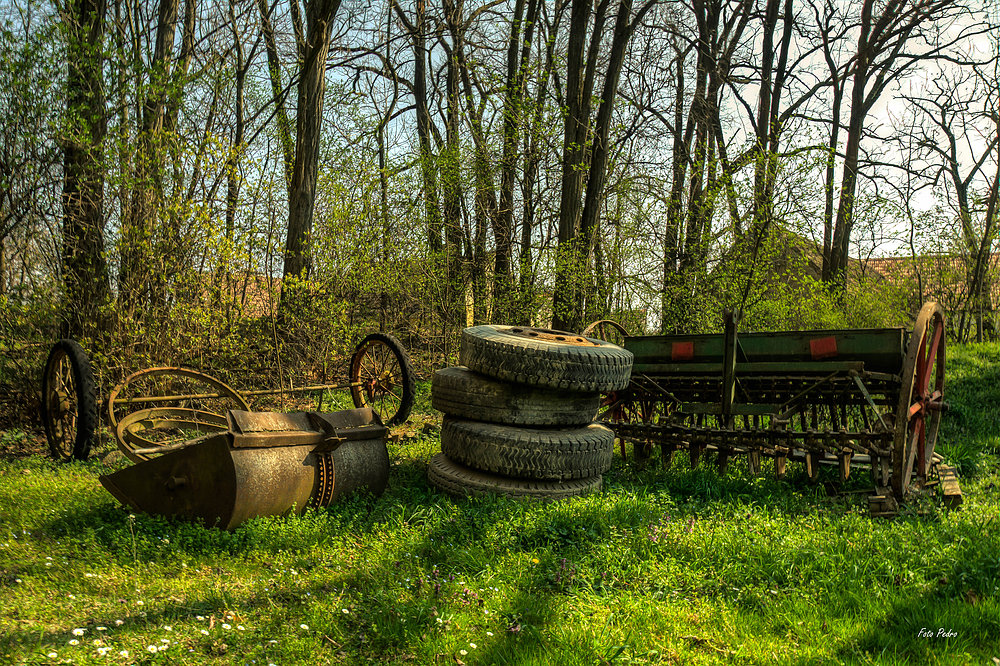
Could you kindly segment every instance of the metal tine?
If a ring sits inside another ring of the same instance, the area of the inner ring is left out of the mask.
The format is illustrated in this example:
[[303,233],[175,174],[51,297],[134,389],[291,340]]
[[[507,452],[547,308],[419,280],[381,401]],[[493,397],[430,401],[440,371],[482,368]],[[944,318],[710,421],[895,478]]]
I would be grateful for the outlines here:
[[[702,442],[695,440],[690,443],[689,449],[690,463],[691,468],[694,469],[699,463],[702,450]],[[696,414],[695,421],[696,428],[701,429],[703,424],[704,414]]]
[[[748,457],[750,473],[755,476],[760,475],[760,467],[761,449],[763,442],[759,437],[753,437],[750,446],[751,446]],[[760,433],[760,419],[758,415],[753,415],[752,420],[753,433]],[[750,424],[751,418],[745,416],[744,421],[749,430]]]
[[[724,475],[728,466],[728,455],[725,448],[725,435],[720,435],[720,440],[717,446],[716,458],[715,462],[717,466],[717,471],[720,476]],[[727,427],[724,418],[721,414],[715,416],[716,425],[720,431]]]
[[854,452],[846,451],[839,456],[839,462],[840,478],[841,482],[846,482],[850,476],[853,453]]
[[663,442],[661,445],[661,464],[664,469],[669,468],[672,464],[677,450],[676,447]]
[[859,406],[859,410],[864,424],[865,432],[873,432],[872,428],[871,421],[868,414],[868,407],[865,403]]
[[832,430],[837,431],[841,430],[840,425],[839,411],[835,402],[831,399],[828,403],[828,405],[830,412],[831,423],[830,423]]
[[720,449],[717,453],[716,462],[718,473],[721,476],[725,475],[728,469],[728,465],[730,457],[730,453],[728,449]]

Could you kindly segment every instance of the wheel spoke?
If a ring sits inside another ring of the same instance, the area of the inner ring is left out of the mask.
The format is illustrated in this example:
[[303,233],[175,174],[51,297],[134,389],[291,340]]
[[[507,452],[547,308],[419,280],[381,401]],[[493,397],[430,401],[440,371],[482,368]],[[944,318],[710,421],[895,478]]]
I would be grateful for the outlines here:
[[921,353],[921,364],[918,365],[918,382],[917,387],[920,392],[921,396],[925,396],[929,387],[931,370],[934,366],[938,349],[941,343],[943,334],[943,326],[935,326],[930,346],[929,353],[925,359],[922,348]]
[[394,359],[393,355],[391,351],[388,347],[384,345],[380,345],[381,356],[382,358],[382,362],[379,373],[380,377],[386,372],[386,368],[390,366],[389,365]]
[[918,477],[923,478],[926,470],[925,447],[926,434],[925,429],[925,419],[921,418],[916,424],[915,433],[915,441],[917,449]]
[[381,363],[379,346],[376,343],[372,342],[367,349],[366,353],[370,360],[374,377],[377,378],[381,373]]
[[385,411],[385,407],[384,405],[385,401],[385,397],[384,393],[379,393],[377,399],[378,409],[376,410],[379,415],[381,419],[385,420],[387,415]]
[[376,347],[372,345],[366,350],[365,357],[369,362],[371,371],[370,375],[373,379],[377,379],[380,373],[378,354]]
[[384,401],[392,411],[392,414],[386,416],[394,416],[401,402],[398,396],[391,392],[387,392],[382,394]]

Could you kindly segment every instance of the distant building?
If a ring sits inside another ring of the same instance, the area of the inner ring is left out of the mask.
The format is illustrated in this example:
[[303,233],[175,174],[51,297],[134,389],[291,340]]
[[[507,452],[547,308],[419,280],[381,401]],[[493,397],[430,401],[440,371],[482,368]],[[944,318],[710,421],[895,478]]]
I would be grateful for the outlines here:
[[[893,284],[907,284],[917,298],[924,300],[935,298],[947,308],[961,307],[968,298],[968,276],[974,269],[974,260],[964,256],[945,254],[932,254],[913,257],[890,257],[869,259],[865,264],[865,268],[879,273]],[[990,278],[995,275],[1000,257],[1000,253],[993,253],[989,259],[987,269],[988,302],[993,310],[1000,299],[1000,281]]]
[[995,335],[997,306],[1000,302],[1000,282],[997,278],[997,269],[1000,262],[1000,253],[993,253],[988,260],[986,279],[986,291],[982,304],[971,303],[968,292],[969,276],[975,268],[975,258],[951,254],[931,254],[912,257],[893,257],[870,259],[865,263],[865,269],[883,276],[889,283],[906,289],[914,311],[922,302],[933,299],[940,303],[951,318],[952,326],[958,325],[963,311],[974,320],[981,313],[984,317],[984,327],[991,338]]

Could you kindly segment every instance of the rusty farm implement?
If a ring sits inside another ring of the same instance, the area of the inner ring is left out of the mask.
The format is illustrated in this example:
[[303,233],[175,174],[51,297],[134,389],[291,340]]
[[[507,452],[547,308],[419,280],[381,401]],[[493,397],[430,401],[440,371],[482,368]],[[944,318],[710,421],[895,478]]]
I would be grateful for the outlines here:
[[230,409],[249,411],[252,398],[317,395],[317,412],[321,408],[325,396],[336,390],[349,390],[355,408],[370,407],[384,425],[390,426],[405,422],[412,408],[415,392],[415,377],[407,352],[395,337],[382,333],[374,333],[365,337],[357,346],[349,362],[347,382],[311,384],[278,388],[239,390],[204,372],[186,367],[152,367],[135,372],[112,389],[107,399],[99,403],[89,358],[80,345],[72,340],[61,340],[53,345],[43,371],[41,411],[42,421],[51,454],[56,459],[86,459],[98,424],[99,415],[103,415],[123,454],[136,463],[166,450],[176,442],[167,437],[150,438],[154,430],[178,432],[202,431],[211,432],[226,424],[225,413]]
[[[100,477],[101,483],[121,502],[138,511],[202,519],[207,524],[231,529],[250,517],[304,510],[308,506],[325,506],[342,496],[363,488],[380,495],[388,480],[387,426],[406,421],[413,404],[416,381],[407,353],[394,337],[376,332],[360,341],[349,363],[349,382],[239,391],[218,379],[192,368],[151,367],[132,374],[110,392],[102,411],[122,453],[136,465]],[[52,455],[58,459],[86,459],[96,428],[98,411],[93,374],[86,354],[75,340],[61,340],[52,347],[43,375],[42,416]],[[319,394],[315,410],[290,413],[251,411],[248,398]],[[335,390],[349,390],[355,409],[323,411],[325,396]]]
[[[859,464],[870,469],[875,486],[897,500],[931,480],[937,460],[934,450],[942,413],[947,407],[944,397],[946,351],[944,314],[936,302],[923,305],[912,330],[898,328],[739,333],[735,317],[727,315],[723,334],[698,335],[624,336],[623,344],[635,357],[629,388],[606,396],[602,417],[621,440],[633,442],[635,457],[645,457],[658,445],[666,462],[678,451],[687,451],[694,466],[705,452],[714,452],[719,471],[724,471],[732,456],[746,455],[751,472],[760,472],[762,459],[771,458],[776,476],[784,476],[788,460],[804,463],[809,478],[816,479],[821,465],[836,467],[844,481]],[[602,321],[585,331],[584,335],[621,334],[625,331],[614,322]]]

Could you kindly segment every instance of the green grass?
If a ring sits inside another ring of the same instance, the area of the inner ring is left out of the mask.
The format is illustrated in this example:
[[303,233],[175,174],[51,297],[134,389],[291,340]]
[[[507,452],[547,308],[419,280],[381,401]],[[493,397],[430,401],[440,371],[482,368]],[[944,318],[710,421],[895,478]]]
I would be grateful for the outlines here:
[[[832,497],[794,469],[786,481],[750,476],[738,460],[721,479],[709,465],[690,470],[682,454],[670,469],[638,469],[617,457],[601,494],[559,503],[520,502],[497,498],[454,501],[426,484],[426,460],[440,447],[436,435],[391,448],[390,487],[382,498],[358,497],[300,517],[256,519],[230,533],[146,515],[130,516],[96,481],[108,468],[96,461],[60,465],[39,457],[0,462],[0,663],[218,663],[263,664],[383,663],[550,664],[990,663],[1000,655],[1000,542],[997,464],[1000,348],[983,345],[951,351],[948,398],[952,405],[941,434],[940,451],[962,467],[966,504],[952,513],[933,500],[912,506],[894,520],[868,518],[863,493]],[[952,638],[937,637],[938,628],[956,633]]]

